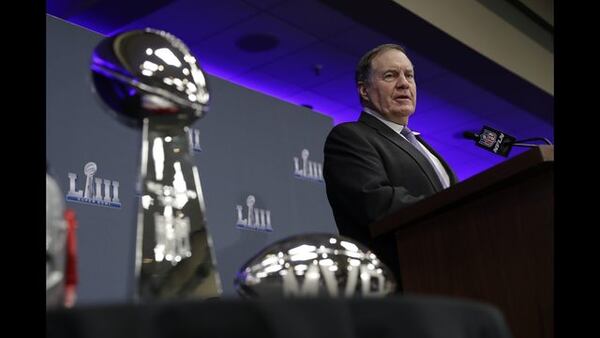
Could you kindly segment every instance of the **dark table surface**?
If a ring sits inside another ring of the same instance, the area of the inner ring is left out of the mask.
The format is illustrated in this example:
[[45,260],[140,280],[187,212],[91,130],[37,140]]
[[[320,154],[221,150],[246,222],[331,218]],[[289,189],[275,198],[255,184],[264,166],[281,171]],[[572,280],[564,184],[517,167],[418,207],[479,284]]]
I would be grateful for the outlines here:
[[141,337],[145,338],[164,337],[321,337],[370,337],[427,337],[510,338],[511,334],[499,309],[487,304],[461,299],[414,296],[407,295],[376,299],[322,299],[254,300],[226,299],[203,301],[173,301],[142,304],[112,304],[79,306],[69,309],[50,309],[46,311],[46,337]]

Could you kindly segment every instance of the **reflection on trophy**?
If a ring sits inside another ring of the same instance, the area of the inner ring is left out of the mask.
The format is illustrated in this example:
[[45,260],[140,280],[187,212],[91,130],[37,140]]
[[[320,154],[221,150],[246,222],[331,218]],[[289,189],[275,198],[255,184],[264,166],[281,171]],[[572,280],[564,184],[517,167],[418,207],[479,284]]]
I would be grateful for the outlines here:
[[238,293],[246,298],[281,298],[330,297],[334,298],[345,297],[383,297],[394,293],[396,286],[396,282],[390,270],[365,246],[349,238],[332,234],[317,234],[298,235],[280,240],[268,246],[243,265],[238,272],[234,282]]
[[141,181],[141,199],[138,213],[136,255],[137,296],[139,300],[198,297],[203,299],[217,297],[222,293],[211,239],[206,226],[204,201],[198,172],[193,163],[188,133],[190,124],[204,115],[208,108],[209,95],[205,77],[196,60],[182,41],[167,32],[150,29],[126,32],[103,40],[94,51],[91,67],[95,89],[103,101],[115,112],[118,119],[125,124],[142,128]]
[[54,178],[47,173],[46,176],[46,307],[71,307],[75,304],[77,288],[76,287],[78,275],[77,270],[76,237],[77,222],[74,210],[66,208],[61,190]]
[[46,174],[46,307],[62,306],[64,303],[65,291],[67,247],[67,223],[63,216],[65,207],[62,194],[57,183],[50,175]]

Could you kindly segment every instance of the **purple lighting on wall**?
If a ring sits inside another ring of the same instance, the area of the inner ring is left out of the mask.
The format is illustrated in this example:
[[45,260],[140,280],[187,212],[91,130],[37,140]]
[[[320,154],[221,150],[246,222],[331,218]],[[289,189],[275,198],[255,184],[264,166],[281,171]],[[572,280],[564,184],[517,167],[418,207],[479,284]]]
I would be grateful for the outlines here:
[[[268,5],[255,1],[228,0],[219,2],[184,0],[148,0],[143,9],[138,8],[139,0],[124,3],[116,0],[92,1],[85,2],[74,0],[49,0],[47,13],[105,35],[133,29],[142,29],[152,23],[186,41],[206,73],[237,85],[331,117],[334,125],[357,120],[361,109],[354,84],[354,68],[361,54],[379,43],[390,42],[390,34],[381,34],[372,27],[366,27],[337,11],[325,8],[320,1],[308,1],[307,6],[314,9],[314,17],[292,16],[299,10],[293,1],[273,1]],[[456,136],[465,131],[479,131],[482,125],[493,127],[520,138],[545,137],[553,141],[553,122],[530,113],[529,106],[545,107],[549,104],[538,105],[534,99],[527,106],[517,105],[512,97],[497,95],[503,91],[529,98],[526,84],[519,83],[502,71],[490,72],[468,62],[470,73],[459,73],[438,61],[430,54],[416,50],[410,54],[417,70],[418,96],[417,110],[410,122],[451,165],[462,181],[507,159],[478,149],[472,141]],[[500,85],[491,89],[472,79],[482,75]],[[202,9],[202,20],[191,23],[192,11]],[[526,150],[514,148],[509,156],[513,157]],[[471,61],[482,59],[471,51]],[[118,14],[111,8],[122,8]],[[315,21],[315,25],[307,25],[308,21]],[[553,113],[551,108],[547,109],[549,116]],[[428,46],[438,46],[428,41]]]

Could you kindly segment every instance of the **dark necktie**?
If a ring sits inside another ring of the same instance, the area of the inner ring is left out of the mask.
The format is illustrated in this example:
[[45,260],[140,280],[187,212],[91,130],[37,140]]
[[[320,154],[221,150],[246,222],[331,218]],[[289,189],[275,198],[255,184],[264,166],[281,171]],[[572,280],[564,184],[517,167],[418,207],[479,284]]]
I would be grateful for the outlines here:
[[444,186],[443,182],[444,182],[442,174],[437,167],[430,158],[427,152],[424,148],[424,146],[419,143],[414,134],[407,126],[404,126],[400,134],[406,138],[428,161],[431,165],[436,173],[440,182]]

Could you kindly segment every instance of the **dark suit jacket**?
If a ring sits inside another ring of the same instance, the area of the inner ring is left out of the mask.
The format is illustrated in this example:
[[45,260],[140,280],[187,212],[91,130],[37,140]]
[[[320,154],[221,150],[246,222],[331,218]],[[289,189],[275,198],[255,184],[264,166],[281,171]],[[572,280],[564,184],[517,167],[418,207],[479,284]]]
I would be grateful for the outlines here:
[[[392,237],[375,240],[371,238],[368,227],[372,223],[403,207],[413,203],[444,189],[430,162],[410,143],[376,118],[362,111],[358,121],[340,124],[334,127],[327,138],[324,149],[324,164],[323,171],[327,193],[340,234],[357,240],[371,248],[396,274],[397,257]],[[446,162],[421,138],[417,136],[418,140],[433,154],[437,157],[446,169],[452,185],[457,182],[457,178]]]

